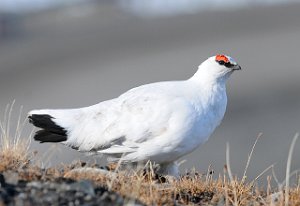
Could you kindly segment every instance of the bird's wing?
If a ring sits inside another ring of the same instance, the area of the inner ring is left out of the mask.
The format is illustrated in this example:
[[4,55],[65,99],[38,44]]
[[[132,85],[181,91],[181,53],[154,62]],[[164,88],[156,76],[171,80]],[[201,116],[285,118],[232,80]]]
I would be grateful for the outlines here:
[[181,108],[176,108],[172,102],[174,102],[176,98],[168,93],[167,89],[163,91],[158,91],[154,88],[144,87],[139,87],[141,88],[131,90],[116,99],[106,101],[88,108],[86,108],[81,122],[79,127],[75,128],[71,134],[71,138],[66,142],[72,145],[79,145],[79,149],[85,151],[95,151],[108,154],[113,154],[128,153],[136,151],[140,144],[148,141],[159,136],[168,130],[170,118],[174,112]]

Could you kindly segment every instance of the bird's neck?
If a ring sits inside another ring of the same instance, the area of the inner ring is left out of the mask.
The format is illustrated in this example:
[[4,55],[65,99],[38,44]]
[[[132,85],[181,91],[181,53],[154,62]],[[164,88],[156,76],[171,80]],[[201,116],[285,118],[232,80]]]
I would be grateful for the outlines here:
[[206,72],[203,72],[198,70],[196,74],[189,79],[188,81],[192,82],[192,83],[198,91],[197,93],[202,96],[200,97],[201,101],[203,105],[209,105],[214,104],[223,100],[227,101],[226,92],[226,80],[229,78],[225,76],[221,77],[217,77],[210,74]]
[[223,88],[225,89],[226,82],[230,74],[229,75],[219,76],[214,75],[204,71],[199,70],[188,80],[198,85],[202,88],[213,89],[213,90],[217,89],[221,89]]

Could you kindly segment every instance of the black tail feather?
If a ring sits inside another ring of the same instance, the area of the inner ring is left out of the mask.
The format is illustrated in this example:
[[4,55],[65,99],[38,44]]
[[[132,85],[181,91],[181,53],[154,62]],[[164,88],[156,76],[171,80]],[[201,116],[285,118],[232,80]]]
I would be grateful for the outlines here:
[[66,141],[67,139],[67,131],[62,127],[58,125],[52,120],[54,118],[50,115],[46,114],[33,114],[28,117],[30,123],[37,127],[42,128],[42,130],[37,131],[34,137],[35,141],[46,142],[57,142]]
[[67,136],[65,136],[49,132],[49,131],[44,130],[40,130],[35,133],[34,140],[39,141],[41,142],[39,143],[50,142],[60,142],[65,141],[67,140]]

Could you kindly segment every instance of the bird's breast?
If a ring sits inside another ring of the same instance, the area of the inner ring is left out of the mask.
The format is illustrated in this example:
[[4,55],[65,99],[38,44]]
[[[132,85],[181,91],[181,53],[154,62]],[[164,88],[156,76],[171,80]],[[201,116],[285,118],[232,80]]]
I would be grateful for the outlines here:
[[227,104],[227,100],[226,93],[224,92],[219,92],[221,93],[217,93],[208,100],[205,102],[200,102],[196,103],[198,104],[195,110],[197,113],[197,117],[194,123],[193,128],[195,134],[195,138],[198,143],[200,144],[206,141],[216,128],[221,122],[224,116],[226,109]]

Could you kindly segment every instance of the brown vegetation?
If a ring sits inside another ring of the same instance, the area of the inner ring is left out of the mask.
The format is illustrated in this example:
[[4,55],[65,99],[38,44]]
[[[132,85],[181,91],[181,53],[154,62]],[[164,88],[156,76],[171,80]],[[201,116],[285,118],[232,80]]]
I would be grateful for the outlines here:
[[[80,162],[74,164],[61,166],[54,168],[43,169],[37,166],[32,160],[33,155],[28,149],[31,141],[22,140],[20,136],[20,121],[18,121],[16,134],[12,137],[9,131],[10,125],[6,122],[11,118],[5,114],[5,121],[0,123],[1,129],[0,162],[0,173],[11,172],[17,173],[19,180],[31,181],[35,180],[44,181],[49,181],[61,178],[77,180],[90,180],[96,185],[100,185],[123,196],[128,203],[133,202],[136,200],[147,205],[247,205],[300,205],[300,183],[289,184],[289,174],[284,186],[272,189],[270,184],[266,190],[259,189],[255,181],[247,182],[245,177],[247,168],[249,164],[254,147],[253,147],[249,157],[243,178],[239,179],[231,174],[229,156],[229,146],[227,150],[227,162],[224,168],[224,173],[215,178],[209,168],[207,174],[201,174],[193,171],[184,175],[178,180],[168,177],[163,177],[156,175],[149,163],[147,172],[125,171],[118,171],[118,165],[115,170],[105,169],[101,169],[96,165],[92,165]],[[295,137],[291,149],[287,166],[287,171],[289,172],[290,163],[293,146],[297,138]],[[272,177],[268,177],[269,184]]]

